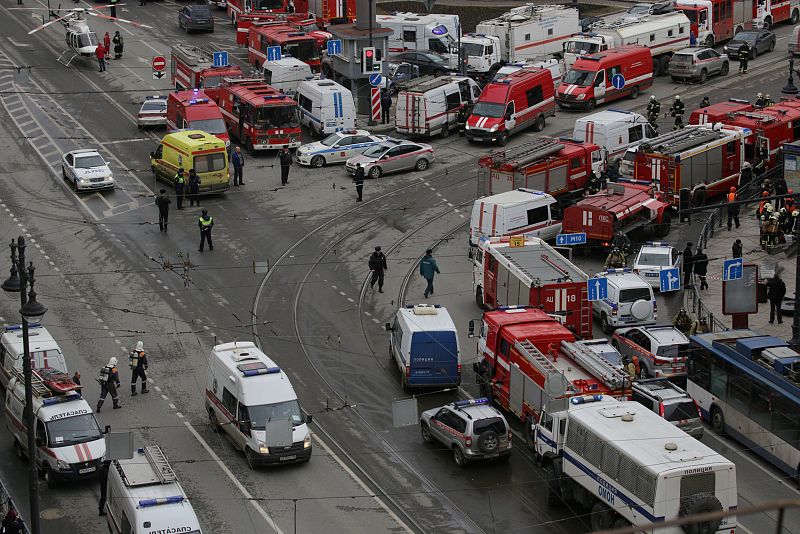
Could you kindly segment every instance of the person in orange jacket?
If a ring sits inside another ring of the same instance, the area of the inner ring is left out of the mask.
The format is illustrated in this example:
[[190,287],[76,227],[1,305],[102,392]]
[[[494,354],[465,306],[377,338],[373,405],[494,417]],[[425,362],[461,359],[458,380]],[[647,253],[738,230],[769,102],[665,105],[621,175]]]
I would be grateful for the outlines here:
[[729,232],[732,228],[732,223],[735,223],[736,228],[740,227],[739,215],[740,209],[739,204],[732,204],[738,200],[737,190],[736,187],[731,187],[727,197],[729,205],[727,207],[727,228]]

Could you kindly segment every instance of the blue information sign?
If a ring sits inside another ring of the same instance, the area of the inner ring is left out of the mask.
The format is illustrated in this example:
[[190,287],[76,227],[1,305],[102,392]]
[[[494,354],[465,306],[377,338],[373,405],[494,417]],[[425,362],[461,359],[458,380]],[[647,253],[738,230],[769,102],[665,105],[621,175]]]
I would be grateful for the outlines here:
[[681,285],[681,281],[678,267],[674,268],[662,269],[660,272],[660,289],[661,293],[680,290]]
[[576,233],[574,234],[558,234],[556,238],[556,242],[557,246],[564,246],[584,244],[587,242],[586,233]]
[[282,59],[281,46],[271,46],[267,48],[267,61],[276,61]]
[[608,287],[608,280],[602,277],[600,278],[592,278],[587,281],[588,295],[588,300],[593,301],[605,299],[607,297]]
[[224,51],[213,52],[213,67],[225,67],[229,65],[228,58],[228,52]]
[[616,74],[612,77],[611,81],[614,88],[619,89],[617,90],[622,89],[625,85],[625,79],[623,75],[621,74]]
[[742,258],[735,258],[728,260],[724,261],[723,268],[723,281],[729,281],[743,278],[743,262]]
[[332,39],[327,42],[327,55],[329,56],[338,55],[342,53],[342,44],[341,40],[336,39]]
[[371,86],[376,87],[380,86],[382,81],[382,77],[380,73],[373,73],[369,75],[369,82]]

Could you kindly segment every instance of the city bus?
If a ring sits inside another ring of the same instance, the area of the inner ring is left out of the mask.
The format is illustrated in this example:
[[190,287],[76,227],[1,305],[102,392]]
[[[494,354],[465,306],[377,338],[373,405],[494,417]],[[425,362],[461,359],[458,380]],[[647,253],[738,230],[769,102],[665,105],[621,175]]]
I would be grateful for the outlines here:
[[800,354],[789,348],[785,341],[773,336],[761,335],[751,330],[731,330],[691,336],[688,366],[687,391],[699,406],[703,418],[708,421],[716,432],[729,435],[800,483]]

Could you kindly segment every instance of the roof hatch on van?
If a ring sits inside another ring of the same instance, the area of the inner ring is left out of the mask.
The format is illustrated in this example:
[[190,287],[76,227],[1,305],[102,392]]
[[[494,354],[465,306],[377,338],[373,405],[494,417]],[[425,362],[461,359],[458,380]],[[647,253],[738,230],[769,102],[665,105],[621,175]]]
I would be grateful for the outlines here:
[[269,374],[276,374],[281,372],[280,367],[269,367],[262,362],[255,362],[251,363],[246,363],[237,365],[237,368],[242,374],[245,377]]
[[204,139],[205,137],[205,135],[201,133],[193,133],[195,134],[190,134],[187,136],[191,139],[197,140],[198,139]]
[[436,306],[423,304],[413,306],[413,311],[415,315],[437,315],[438,313]]
[[233,361],[239,362],[249,360],[257,360],[256,356],[252,355],[248,352],[237,352],[235,349],[232,355]]
[[321,82],[317,84],[320,87],[326,87],[333,86],[336,84],[333,82]]

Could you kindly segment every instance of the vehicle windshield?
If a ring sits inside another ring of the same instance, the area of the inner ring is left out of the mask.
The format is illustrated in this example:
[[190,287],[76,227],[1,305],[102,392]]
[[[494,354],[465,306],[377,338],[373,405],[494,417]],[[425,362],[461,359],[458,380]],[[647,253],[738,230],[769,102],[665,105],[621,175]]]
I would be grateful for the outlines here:
[[669,358],[676,358],[685,356],[689,349],[689,345],[685,343],[681,343],[683,344],[666,345],[659,347],[657,353],[658,357]]
[[591,54],[595,53],[599,51],[599,45],[596,43],[581,41],[573,40],[566,43],[565,51],[569,53],[581,55],[586,54]]
[[492,118],[499,118],[504,116],[505,104],[479,101],[475,106],[472,112],[473,115]]
[[483,54],[484,46],[479,43],[462,43],[462,46],[467,56],[482,56]]
[[296,105],[282,105],[276,106],[263,106],[258,108],[257,116],[255,122],[255,128],[261,130],[267,129],[288,128],[297,128],[300,124],[297,115],[297,109]]
[[215,118],[213,119],[206,119],[189,121],[189,125],[190,129],[204,131],[213,134],[227,134],[226,126],[224,120],[221,118]]
[[315,60],[320,58],[319,50],[314,40],[304,40],[285,44],[283,48],[286,54],[288,54],[303,61]]
[[99,42],[97,35],[93,32],[86,34],[78,34],[78,41],[79,47],[98,46]]
[[619,293],[619,303],[632,303],[638,300],[642,300],[651,301],[650,287],[642,287],[640,288],[621,289]]
[[196,171],[198,173],[221,171],[225,169],[226,165],[226,159],[224,151],[214,153],[195,156],[193,160],[193,167]]
[[375,158],[380,156],[384,152],[390,148],[384,145],[376,145],[363,152],[364,156]]
[[256,0],[252,2],[253,10],[270,10],[281,9],[283,6],[283,0]]
[[166,107],[166,102],[160,100],[158,101],[148,101],[144,103],[141,109],[143,111],[165,111],[167,106]]
[[245,407],[240,405],[240,411],[244,408],[246,413],[244,414],[251,423],[252,429],[257,430],[264,430],[266,427],[266,422],[272,420],[279,420],[292,419],[292,426],[298,426],[304,423],[304,418],[297,399],[273,404],[250,406]]
[[698,24],[698,15],[699,11],[691,9],[682,9],[683,13],[686,15],[689,20],[690,24],[694,25]]
[[664,267],[670,265],[670,254],[650,253],[643,252],[641,253],[637,262],[638,265],[647,266],[653,266]]
[[494,417],[496,418],[483,419],[475,422],[473,426],[473,431],[475,435],[479,435],[487,431],[492,431],[501,436],[507,432],[505,424],[501,418]]
[[89,156],[81,156],[75,158],[75,168],[92,168],[105,166],[106,164],[102,157],[98,155],[91,155]]
[[591,85],[595,77],[595,73],[590,71],[577,70],[571,69],[566,74],[563,79],[563,83],[573,85],[577,85],[581,87],[587,87]]
[[92,413],[85,414],[48,421],[46,425],[48,440],[49,447],[58,447],[96,440],[102,438],[102,433]]
[[672,422],[689,419],[697,419],[699,415],[696,407],[691,400],[681,402],[669,403],[663,405],[664,411],[663,417],[668,421]]
[[325,138],[321,141],[319,142],[324,146],[333,146],[340,138],[341,140],[341,136],[337,134],[331,134]]
[[220,76],[206,76],[203,80],[203,86],[207,88],[212,88],[220,86],[222,77]]
[[649,4],[637,4],[633,6],[628,10],[628,14],[648,14],[652,6]]

